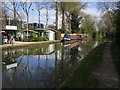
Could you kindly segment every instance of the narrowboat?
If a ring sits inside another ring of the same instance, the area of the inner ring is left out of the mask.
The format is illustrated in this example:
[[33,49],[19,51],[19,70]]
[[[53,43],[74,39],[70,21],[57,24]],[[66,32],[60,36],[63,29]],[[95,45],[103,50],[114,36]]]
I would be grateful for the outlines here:
[[65,34],[63,38],[63,41],[67,41],[74,40],[80,40],[81,39],[81,35],[68,34]]

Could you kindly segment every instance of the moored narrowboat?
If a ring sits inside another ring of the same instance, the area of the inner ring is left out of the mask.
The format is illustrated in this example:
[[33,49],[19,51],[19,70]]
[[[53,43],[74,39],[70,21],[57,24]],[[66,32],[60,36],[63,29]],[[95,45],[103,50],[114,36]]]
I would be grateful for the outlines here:
[[63,41],[67,41],[74,40],[80,40],[81,39],[81,35],[68,34],[65,34],[63,38]]

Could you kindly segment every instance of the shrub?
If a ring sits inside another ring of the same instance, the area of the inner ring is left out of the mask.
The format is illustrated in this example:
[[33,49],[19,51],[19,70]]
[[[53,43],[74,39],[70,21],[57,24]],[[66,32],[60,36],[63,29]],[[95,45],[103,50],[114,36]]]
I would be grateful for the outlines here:
[[43,41],[45,41],[49,40],[45,35],[43,38]]
[[36,37],[35,39],[34,37],[32,41],[43,41],[43,37]]

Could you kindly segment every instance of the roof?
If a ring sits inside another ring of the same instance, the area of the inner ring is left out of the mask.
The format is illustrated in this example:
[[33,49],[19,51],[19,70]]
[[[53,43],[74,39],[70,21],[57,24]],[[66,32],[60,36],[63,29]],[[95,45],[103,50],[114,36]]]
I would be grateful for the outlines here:
[[[37,33],[39,33],[33,30],[29,30],[28,31],[32,32]],[[28,30],[21,30],[20,32],[23,32]]]
[[37,28],[34,30],[50,30],[55,32],[57,31],[51,28]]
[[0,33],[8,34],[5,32],[5,31],[0,31]]

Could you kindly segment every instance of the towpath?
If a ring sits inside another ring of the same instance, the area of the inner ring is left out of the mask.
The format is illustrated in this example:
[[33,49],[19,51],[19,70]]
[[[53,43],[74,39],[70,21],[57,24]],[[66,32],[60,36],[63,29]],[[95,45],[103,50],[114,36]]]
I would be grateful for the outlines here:
[[94,71],[93,72],[94,77],[98,80],[99,80],[99,84],[97,88],[118,88],[119,84],[118,86],[118,74],[113,63],[110,49],[111,47],[111,42],[107,43],[103,51],[102,60],[102,62],[98,69],[97,69]]

